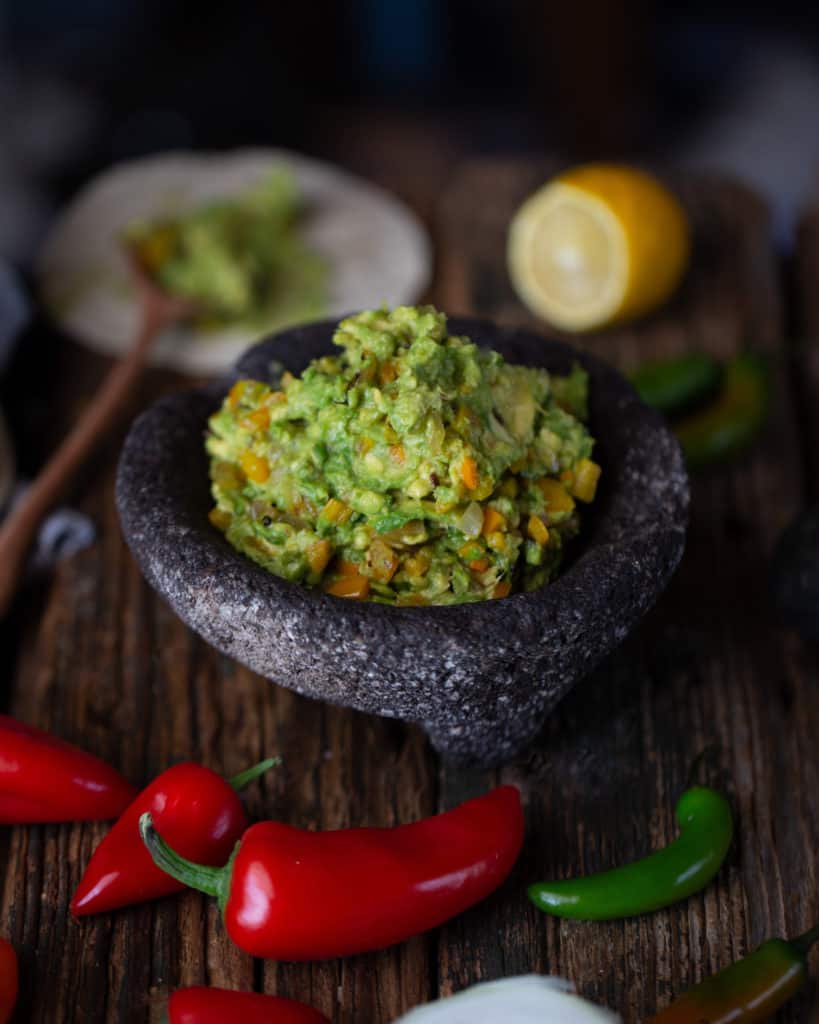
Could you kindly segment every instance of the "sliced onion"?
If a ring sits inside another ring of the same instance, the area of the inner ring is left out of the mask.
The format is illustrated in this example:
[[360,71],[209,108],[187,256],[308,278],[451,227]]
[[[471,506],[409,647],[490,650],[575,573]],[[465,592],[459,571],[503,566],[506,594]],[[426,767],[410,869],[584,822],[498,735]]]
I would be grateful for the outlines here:
[[620,1020],[619,1016],[578,996],[570,982],[557,978],[526,975],[503,980],[478,984],[454,996],[418,1007],[400,1018],[395,1024],[598,1024],[614,1024]]

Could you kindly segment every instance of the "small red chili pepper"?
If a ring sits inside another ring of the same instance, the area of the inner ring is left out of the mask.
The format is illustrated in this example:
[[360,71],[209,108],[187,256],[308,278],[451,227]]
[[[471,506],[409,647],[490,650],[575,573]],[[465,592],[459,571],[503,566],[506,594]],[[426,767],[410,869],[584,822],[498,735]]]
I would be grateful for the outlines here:
[[8,941],[0,938],[0,1024],[6,1024],[10,1019],[16,1003],[18,992],[18,966],[16,952]]
[[224,1024],[228,1021],[239,1021],[243,1024],[329,1024],[328,1018],[305,1004],[288,999],[254,993],[230,991],[225,989],[202,987],[193,987],[180,990],[171,995],[168,1005],[169,1024]]
[[385,947],[437,926],[486,897],[502,883],[512,869],[522,846],[524,825],[519,792],[514,786],[503,786],[443,814],[392,829],[363,828],[313,833],[270,821],[254,825],[244,834],[229,863],[221,869],[191,863],[168,846],[153,827],[150,813],[140,819],[141,835],[156,864],[182,883],[218,898],[230,938],[243,950],[257,957],[285,960],[304,960],[333,958]]
[[71,902],[71,911],[76,917],[107,911],[135,903],[158,898],[180,891],[184,887],[157,868],[140,840],[138,822],[145,812],[151,812],[164,837],[190,857],[212,866],[223,865],[249,823],[237,791],[277,763],[279,759],[273,758],[262,762],[228,782],[208,768],[189,762],[177,764],[162,773],[136,797],[95,850]]
[[104,820],[117,817],[134,798],[138,791],[118,773],[99,758],[45,732],[4,715],[0,715],[0,824],[22,824]]

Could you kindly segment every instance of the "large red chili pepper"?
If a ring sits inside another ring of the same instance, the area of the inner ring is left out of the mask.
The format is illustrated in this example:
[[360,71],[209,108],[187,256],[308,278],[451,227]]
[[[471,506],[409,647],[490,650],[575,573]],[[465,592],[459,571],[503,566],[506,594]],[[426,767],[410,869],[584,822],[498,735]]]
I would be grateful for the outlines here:
[[223,865],[249,823],[237,791],[278,762],[275,758],[264,761],[228,782],[211,770],[195,763],[180,763],[162,773],[136,797],[95,850],[71,902],[71,910],[75,917],[107,911],[131,904],[162,897],[185,888],[156,867],[140,839],[139,818],[149,811],[164,837],[187,856],[209,865]]
[[104,820],[117,817],[134,798],[138,791],[117,772],[98,758],[41,730],[0,714],[0,824],[22,824]]
[[14,949],[10,943],[4,939],[0,939],[0,1024],[6,1024],[10,1019],[16,1003],[18,991],[18,968],[17,957]]
[[157,865],[179,881],[218,898],[230,936],[238,946],[253,956],[283,960],[327,959],[382,948],[439,925],[487,896],[502,883],[513,867],[522,846],[524,825],[518,789],[505,785],[441,815],[391,829],[353,829],[314,833],[273,822],[256,824],[246,832],[229,863],[221,869],[191,863],[169,847],[158,834],[148,813],[140,821],[140,832]]
[[171,995],[168,1005],[169,1024],[224,1024],[231,1020],[245,1024],[329,1024],[328,1018],[305,1004],[288,999],[254,993],[230,991],[225,989],[202,987],[193,987],[180,990]]

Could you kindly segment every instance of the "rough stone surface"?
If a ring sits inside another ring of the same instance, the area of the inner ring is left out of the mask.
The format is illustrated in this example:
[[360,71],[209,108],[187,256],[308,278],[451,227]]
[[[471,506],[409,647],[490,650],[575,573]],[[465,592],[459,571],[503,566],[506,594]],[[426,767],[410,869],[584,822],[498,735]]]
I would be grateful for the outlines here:
[[117,502],[124,535],[146,577],[186,623],[217,648],[274,681],[306,695],[377,714],[420,723],[443,755],[488,763],[508,759],[534,739],[550,709],[609,652],[621,642],[662,591],[683,553],[689,496],[682,456],[673,435],[612,368],[567,346],[518,329],[505,329],[482,321],[452,317],[449,328],[501,353],[510,361],[567,372],[576,359],[590,372],[591,424],[603,473],[597,502],[583,512],[582,534],[573,544],[562,576],[539,591],[481,604],[433,608],[396,608],[344,600],[276,578],[233,549],[207,520],[210,502],[207,460],[202,441],[207,418],[237,375],[266,379],[272,359],[298,374],[313,357],[331,350],[332,322],[319,323],[284,332],[255,346],[240,360],[234,377],[208,389],[175,395],[159,401],[133,424],[118,469]]

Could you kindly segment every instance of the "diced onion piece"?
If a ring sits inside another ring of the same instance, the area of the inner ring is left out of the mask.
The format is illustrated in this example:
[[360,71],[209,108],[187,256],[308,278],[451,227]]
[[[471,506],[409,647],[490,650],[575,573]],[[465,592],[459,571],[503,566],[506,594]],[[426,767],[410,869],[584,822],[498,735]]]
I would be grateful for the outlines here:
[[482,507],[476,502],[471,502],[455,524],[458,530],[464,534],[467,538],[477,538],[481,533],[483,526],[484,517]]

